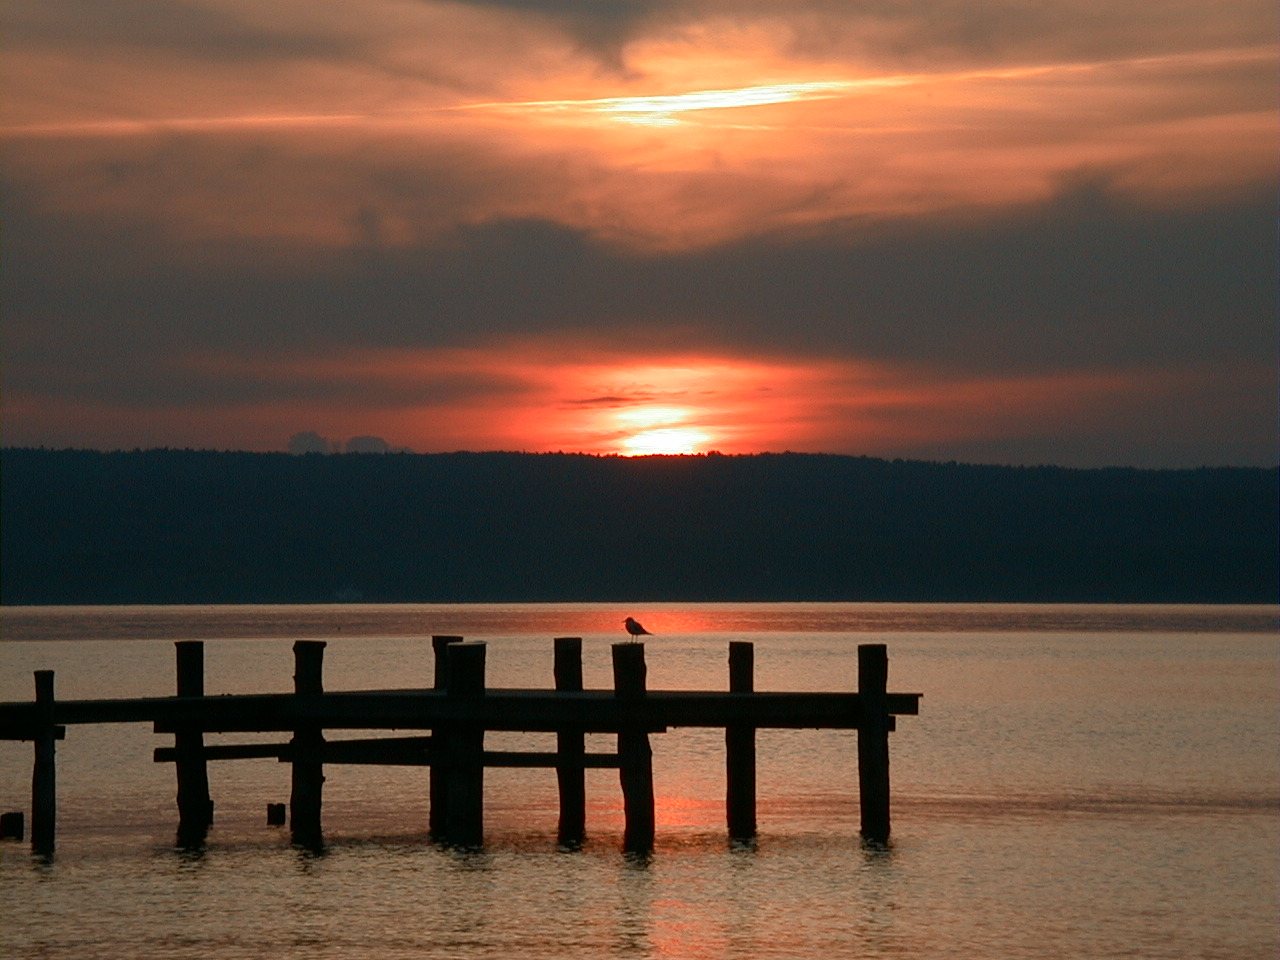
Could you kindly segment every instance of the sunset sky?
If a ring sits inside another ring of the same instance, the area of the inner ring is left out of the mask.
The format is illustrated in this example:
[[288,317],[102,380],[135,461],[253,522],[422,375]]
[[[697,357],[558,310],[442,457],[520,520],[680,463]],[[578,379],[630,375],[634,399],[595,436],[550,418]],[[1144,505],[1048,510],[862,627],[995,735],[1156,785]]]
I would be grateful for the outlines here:
[[307,0],[8,0],[0,7],[3,153],[3,444],[282,450],[301,431],[337,441],[368,434],[419,452],[467,449],[617,453],[811,451],[995,463],[1164,466],[1276,464],[1276,331],[1277,14],[1273,0],[932,0]]

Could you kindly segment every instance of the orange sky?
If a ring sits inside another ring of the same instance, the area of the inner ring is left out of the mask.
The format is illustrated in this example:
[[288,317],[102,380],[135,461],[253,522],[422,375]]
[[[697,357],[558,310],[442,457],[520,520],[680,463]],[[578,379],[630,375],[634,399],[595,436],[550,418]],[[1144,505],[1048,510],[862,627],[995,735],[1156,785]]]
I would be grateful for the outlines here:
[[[96,64],[88,71],[62,60],[19,56],[11,68],[34,92],[9,102],[3,130],[20,143],[9,162],[20,178],[30,163],[57,165],[54,203],[111,216],[151,212],[187,238],[348,246],[375,216],[378,243],[403,246],[457,223],[516,217],[547,218],[616,244],[647,250],[711,245],[770,231],[810,228],[849,216],[883,218],[1037,202],[1053,196],[1070,170],[1114,171],[1114,187],[1128,197],[1163,205],[1230,193],[1270,177],[1274,167],[1273,46],[1269,44],[1112,57],[961,66],[904,73],[846,59],[797,59],[764,27],[705,36],[641,39],[627,48],[627,71],[610,74],[578,51],[556,49],[514,56],[504,44],[468,51],[476,62],[457,63],[446,33],[419,55],[466,74],[468,88],[351,72],[353,67],[282,63],[273,67],[268,98],[256,70],[247,81],[241,63],[213,78],[173,62]],[[480,173],[451,196],[405,196],[388,184],[352,183],[350,176],[376,179],[376,169],[434,161],[442,148],[481,162]],[[112,184],[84,175],[87,155],[122,166],[145,163],[166,139],[180,143],[212,141],[212,156],[148,165],[148,177]],[[259,158],[258,189],[236,192],[249,178],[244,169],[218,169],[269,137],[272,152]],[[104,84],[92,98],[68,95],[63,71]]]
[[[1270,4],[1236,0],[1207,7],[1066,0],[1055,10],[1015,10],[993,3],[939,3],[925,20],[890,2],[849,8],[756,0],[586,7],[570,2],[340,3],[144,2],[127,12],[21,0],[11,5],[3,69],[7,217],[4,442],[94,446],[205,445],[277,450],[302,429],[338,439],[372,433],[414,449],[557,449],[623,453],[776,450],[1138,463],[1273,461],[1274,325],[1264,233],[1275,168],[1275,14]],[[1162,446],[1144,423],[1170,431]]]
[[[1030,450],[1077,445],[1096,435],[1094,456],[1120,458],[1116,436],[1137,429],[1177,431],[1190,418],[1224,417],[1237,397],[1221,396],[1215,384],[1190,371],[956,377],[944,370],[825,360],[787,361],[717,355],[672,354],[639,360],[623,354],[562,349],[525,342],[506,347],[421,352],[390,351],[304,362],[191,359],[191,375],[294,386],[290,400],[257,403],[231,418],[224,407],[185,404],[148,411],[125,406],[73,405],[21,411],[30,421],[71,421],[104,437],[106,447],[167,446],[170,437],[194,430],[215,447],[235,447],[243,432],[287,439],[303,423],[340,447],[347,438],[368,435],[372,423],[392,447],[421,451],[482,449],[634,455],[652,454],[867,451],[884,456],[955,458],[965,450],[1022,444]],[[1188,391],[1197,399],[1194,409],[1180,399]],[[1052,461],[1050,456],[1027,456],[1030,462]]]

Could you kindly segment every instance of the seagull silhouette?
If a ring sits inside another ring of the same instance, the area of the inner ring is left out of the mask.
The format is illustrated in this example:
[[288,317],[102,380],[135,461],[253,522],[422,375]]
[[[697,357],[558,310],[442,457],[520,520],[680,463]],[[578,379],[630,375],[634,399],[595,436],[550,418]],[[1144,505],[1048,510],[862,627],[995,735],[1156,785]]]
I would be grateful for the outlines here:
[[637,637],[641,635],[652,635],[639,622],[629,616],[624,621],[624,625],[628,633],[633,637]]

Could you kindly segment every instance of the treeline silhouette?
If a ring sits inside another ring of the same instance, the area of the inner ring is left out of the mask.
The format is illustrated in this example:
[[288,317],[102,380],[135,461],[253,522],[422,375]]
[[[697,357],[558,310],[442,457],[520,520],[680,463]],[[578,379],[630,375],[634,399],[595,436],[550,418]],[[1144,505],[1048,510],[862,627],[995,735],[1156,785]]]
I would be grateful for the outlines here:
[[291,455],[180,450],[105,452],[10,448],[0,453],[0,602],[12,604],[412,601],[866,600],[1149,602],[1277,602],[1278,470],[1242,468],[1159,470],[988,466],[801,454],[631,458],[509,453]]

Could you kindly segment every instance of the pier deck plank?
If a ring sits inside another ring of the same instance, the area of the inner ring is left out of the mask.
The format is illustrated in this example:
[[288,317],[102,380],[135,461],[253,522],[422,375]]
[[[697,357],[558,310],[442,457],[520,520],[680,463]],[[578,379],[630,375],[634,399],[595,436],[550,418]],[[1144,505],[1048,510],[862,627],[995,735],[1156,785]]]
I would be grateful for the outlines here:
[[[455,722],[478,723],[490,730],[553,732],[570,725],[588,732],[616,732],[620,726],[640,724],[655,731],[670,727],[720,727],[745,723],[760,728],[858,729],[862,711],[857,693],[680,691],[648,691],[643,698],[621,700],[610,690],[571,692],[537,689],[489,689],[480,697],[451,697],[437,690],[349,691],[313,695],[266,694],[55,701],[53,721],[61,725],[134,722],[154,724],[156,733],[172,733],[176,727],[214,732],[269,732],[294,730],[299,723],[317,723],[329,729],[424,729]],[[26,740],[37,726],[34,702],[0,703],[0,739]],[[917,715],[920,693],[888,694],[889,714]]]

